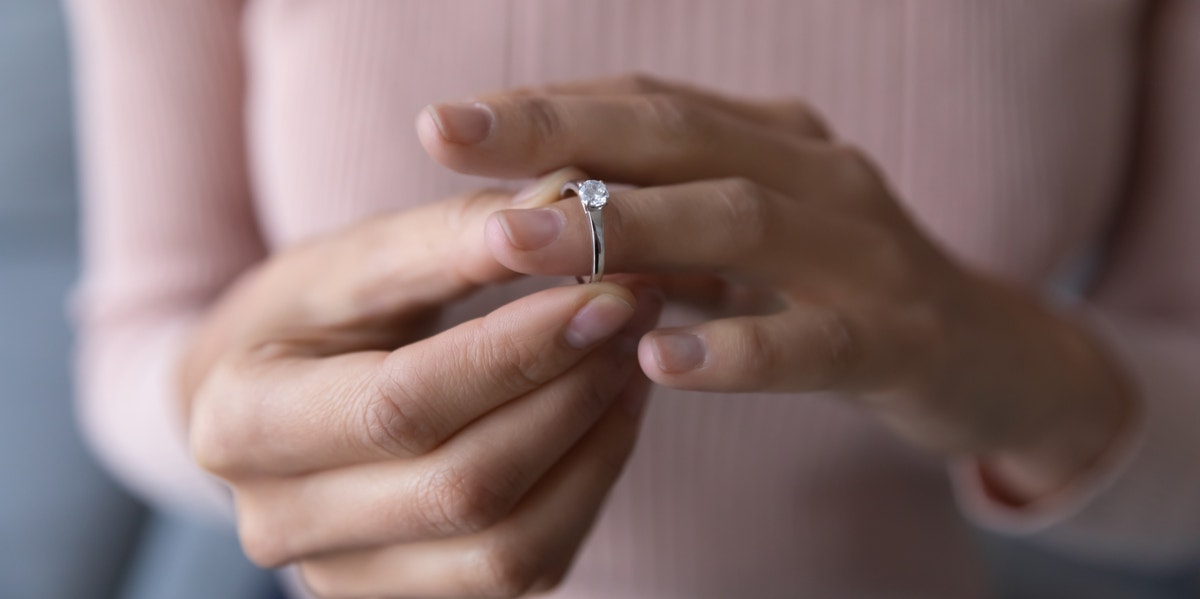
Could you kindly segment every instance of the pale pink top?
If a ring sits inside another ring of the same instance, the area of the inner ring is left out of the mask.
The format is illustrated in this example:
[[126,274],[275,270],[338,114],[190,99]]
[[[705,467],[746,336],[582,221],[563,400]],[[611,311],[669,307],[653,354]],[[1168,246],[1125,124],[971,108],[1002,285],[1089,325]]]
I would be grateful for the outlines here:
[[[1009,509],[981,494],[969,461],[951,467],[890,437],[871,417],[832,397],[713,395],[656,390],[637,449],[564,588],[561,597],[972,597],[983,593],[978,558],[955,500],[980,525],[1032,535],[1075,556],[1172,567],[1200,560],[1200,67],[1200,3],[1193,0],[915,1],[843,0],[515,0],[511,1],[75,0],[72,5],[78,62],[86,180],[86,270],[79,294],[81,421],[98,454],[119,477],[151,501],[179,508],[225,512],[227,498],[188,458],[173,385],[182,340],[197,318],[238,273],[270,253],[377,213],[404,209],[482,185],[438,166],[423,153],[414,133],[413,117],[426,104],[514,86],[639,70],[755,96],[798,95],[817,105],[843,137],[863,146],[881,163],[912,212],[934,237],[966,262],[1048,295],[1100,250],[1099,278],[1081,307],[1131,372],[1139,386],[1147,415],[1128,440],[1060,495],[1022,510]],[[479,313],[530,287],[489,292],[454,317]]]

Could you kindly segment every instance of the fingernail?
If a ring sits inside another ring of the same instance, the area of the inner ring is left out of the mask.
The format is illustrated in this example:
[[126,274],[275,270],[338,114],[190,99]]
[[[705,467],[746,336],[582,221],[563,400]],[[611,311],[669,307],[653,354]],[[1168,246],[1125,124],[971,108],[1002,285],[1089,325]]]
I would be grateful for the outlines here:
[[481,142],[487,138],[490,133],[493,121],[492,111],[486,105],[479,103],[449,103],[429,106],[427,110],[443,137],[448,142],[465,145],[473,145]]
[[544,198],[553,201],[559,198],[562,186],[567,180],[580,178],[578,169],[568,167],[543,176],[517,192],[512,199],[513,204],[518,205],[532,203],[536,200]]
[[697,335],[682,333],[664,333],[652,337],[651,345],[655,358],[661,370],[666,373],[681,373],[693,370],[703,365],[706,355],[706,350],[701,339]]
[[621,297],[609,294],[602,294],[592,299],[576,313],[568,325],[565,334],[565,339],[570,346],[577,349],[587,348],[616,334],[633,316],[634,308]]
[[535,250],[547,246],[558,238],[565,224],[563,215],[557,210],[546,208],[539,209],[506,211],[499,214],[498,220],[510,242],[516,249],[528,250]]

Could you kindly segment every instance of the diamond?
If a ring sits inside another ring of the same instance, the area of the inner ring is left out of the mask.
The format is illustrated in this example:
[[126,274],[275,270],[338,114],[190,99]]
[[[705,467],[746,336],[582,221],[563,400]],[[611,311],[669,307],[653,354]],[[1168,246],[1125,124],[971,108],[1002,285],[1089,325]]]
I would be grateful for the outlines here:
[[587,180],[580,184],[578,188],[579,197],[586,209],[599,209],[605,206],[609,197],[609,193],[605,185],[602,181],[594,180]]

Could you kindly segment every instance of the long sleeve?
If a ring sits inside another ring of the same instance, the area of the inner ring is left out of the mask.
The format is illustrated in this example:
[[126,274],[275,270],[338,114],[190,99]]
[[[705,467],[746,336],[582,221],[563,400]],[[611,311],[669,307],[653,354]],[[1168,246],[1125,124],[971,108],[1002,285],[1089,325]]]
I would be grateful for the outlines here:
[[83,275],[73,302],[80,335],[77,353],[79,419],[88,440],[106,467],[144,498],[166,508],[221,513],[227,503],[220,487],[194,465],[187,450],[176,383],[176,365],[191,328],[207,305],[245,268],[262,257],[263,249],[252,207],[242,122],[244,87],[240,38],[242,2],[227,0],[73,0],[68,3],[76,63],[84,172]]
[[1005,532],[1024,534],[1079,556],[1153,568],[1190,568],[1200,564],[1200,190],[1200,41],[1200,1],[1171,0],[1158,3],[1150,25],[1150,41],[1138,172],[1128,209],[1121,216],[1105,271],[1079,311],[1123,367],[1137,391],[1141,413],[1134,426],[1095,467],[1062,492],[1033,505],[1012,509],[986,495],[972,461],[957,464],[955,480],[966,511],[983,525]]

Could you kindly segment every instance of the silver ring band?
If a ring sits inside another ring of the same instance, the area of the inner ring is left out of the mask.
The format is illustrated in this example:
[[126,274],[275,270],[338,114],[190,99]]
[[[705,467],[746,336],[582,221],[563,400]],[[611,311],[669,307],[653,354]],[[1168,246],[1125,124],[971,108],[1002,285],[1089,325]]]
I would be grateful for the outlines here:
[[[568,194],[573,193],[578,196],[589,221],[592,241],[592,269],[591,276],[585,281],[589,283],[600,282],[603,276],[605,265],[605,247],[602,208],[607,204],[609,193],[604,183],[597,180],[569,181],[562,187],[560,195],[565,198]],[[577,283],[585,283],[584,278],[576,276]]]

